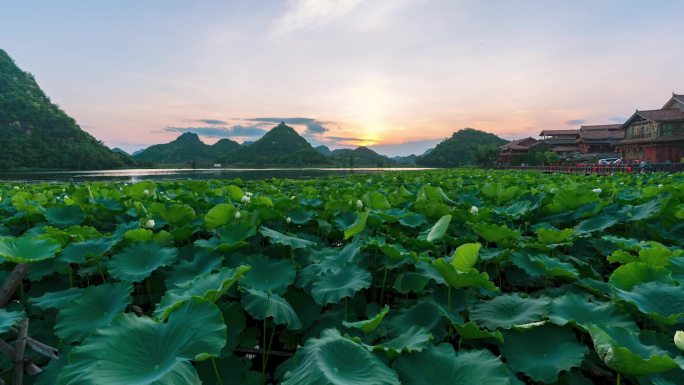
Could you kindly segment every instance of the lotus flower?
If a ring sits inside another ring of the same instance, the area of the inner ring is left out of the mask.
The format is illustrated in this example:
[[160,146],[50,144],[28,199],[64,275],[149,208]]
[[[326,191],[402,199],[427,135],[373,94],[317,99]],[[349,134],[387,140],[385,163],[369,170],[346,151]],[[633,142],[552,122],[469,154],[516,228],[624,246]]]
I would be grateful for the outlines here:
[[295,200],[296,199],[296,195],[295,197],[294,195],[290,197],[290,200]]
[[680,350],[684,350],[684,331],[676,331],[675,335],[674,336],[674,342],[678,349],[679,348]]
[[662,189],[664,187],[663,184],[659,184],[656,186],[660,189]]
[[147,189],[146,188],[143,192],[145,196],[148,196],[150,193],[151,192]]
[[591,190],[593,191],[593,192],[597,194],[601,194],[602,190],[601,188],[596,188]]
[[363,208],[363,202],[361,200],[357,200],[356,205],[357,209],[360,210]]
[[478,207],[474,206],[473,205],[470,209],[470,213],[474,215],[477,215],[479,211]]
[[289,223],[287,224],[291,223],[291,218],[289,217],[286,218],[286,223]]
[[245,195],[241,198],[241,202],[245,204],[249,203],[251,200],[251,198],[249,196]]
[[241,218],[241,213],[238,211],[237,211],[234,216],[235,219],[238,220]]
[[154,228],[155,224],[155,221],[153,219],[149,219],[144,223],[143,227],[147,229],[151,229]]

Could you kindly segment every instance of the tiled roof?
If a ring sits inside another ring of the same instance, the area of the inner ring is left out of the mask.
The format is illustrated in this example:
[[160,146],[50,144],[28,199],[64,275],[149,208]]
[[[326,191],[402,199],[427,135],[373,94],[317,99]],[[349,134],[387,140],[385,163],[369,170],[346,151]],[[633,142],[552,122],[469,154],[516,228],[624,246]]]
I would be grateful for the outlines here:
[[579,152],[580,150],[578,146],[556,146],[552,148],[552,151],[557,152]]
[[502,149],[526,149],[531,147],[537,144],[539,142],[535,139],[530,137],[526,138],[511,141],[505,144],[500,148]]
[[676,142],[680,141],[684,142],[684,135],[667,135],[669,136],[664,136],[652,138],[646,138],[628,139],[622,140],[616,143],[618,145],[636,144],[649,143],[655,143]]
[[636,114],[641,116],[646,119],[656,122],[664,122],[684,120],[684,111],[676,109],[661,109],[659,110],[651,110],[637,111]]
[[579,130],[574,129],[576,130],[544,130],[538,135],[543,136],[566,135],[572,135],[577,134]]
[[620,139],[624,138],[624,131],[610,130],[604,129],[606,130],[590,130],[580,131],[579,135],[581,140],[598,140],[603,139],[607,140],[616,139]]
[[580,128],[580,136],[584,131],[605,130],[618,130],[621,128],[622,124],[604,124],[602,125],[582,125]]

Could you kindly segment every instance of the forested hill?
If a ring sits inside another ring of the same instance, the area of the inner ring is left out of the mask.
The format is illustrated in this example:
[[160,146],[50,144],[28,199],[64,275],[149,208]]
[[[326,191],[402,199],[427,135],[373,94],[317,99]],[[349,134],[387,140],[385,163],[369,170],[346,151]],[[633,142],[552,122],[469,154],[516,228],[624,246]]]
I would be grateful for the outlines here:
[[171,142],[163,144],[159,144],[151,146],[133,156],[137,160],[148,162],[164,164],[178,164],[192,162],[210,163],[215,161],[240,147],[238,143],[228,139],[221,139],[213,145],[208,145],[202,142],[197,134],[188,132],[181,135]]
[[331,161],[315,149],[301,136],[292,128],[282,123],[272,129],[262,137],[250,145],[244,146],[229,154],[221,159],[222,163],[237,166],[251,166],[255,167],[270,166],[288,167],[321,166],[330,165]]
[[79,127],[77,123],[48,98],[40,88],[31,74],[21,70],[4,50],[0,49],[0,143],[2,147],[0,154],[0,169],[5,170],[20,168],[94,169],[117,168],[127,164],[127,156],[114,152]]
[[494,134],[470,128],[465,128],[456,132],[449,138],[441,142],[430,152],[418,158],[418,164],[423,166],[434,167],[455,167],[474,164],[476,163],[475,156],[477,151],[487,148],[498,147],[508,142]]

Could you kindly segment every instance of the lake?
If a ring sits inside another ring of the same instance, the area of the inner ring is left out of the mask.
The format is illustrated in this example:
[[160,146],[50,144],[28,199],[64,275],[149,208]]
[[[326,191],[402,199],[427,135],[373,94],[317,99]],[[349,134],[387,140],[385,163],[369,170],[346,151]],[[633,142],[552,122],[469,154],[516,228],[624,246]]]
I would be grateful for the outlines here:
[[369,174],[393,171],[408,171],[425,170],[429,168],[308,168],[294,169],[290,168],[250,169],[217,168],[209,169],[131,169],[109,170],[75,171],[4,172],[0,172],[0,181],[26,181],[30,182],[53,181],[118,181],[133,182],[141,180],[162,180],[185,179],[205,180],[210,179],[228,179],[239,178],[246,180],[273,178],[281,178],[304,179],[337,175],[362,174]]

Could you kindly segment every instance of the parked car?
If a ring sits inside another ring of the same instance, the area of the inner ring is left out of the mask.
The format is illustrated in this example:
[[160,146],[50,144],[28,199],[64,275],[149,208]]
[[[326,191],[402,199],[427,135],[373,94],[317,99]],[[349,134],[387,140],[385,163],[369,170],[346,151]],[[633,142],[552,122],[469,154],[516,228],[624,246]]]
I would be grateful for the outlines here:
[[605,158],[603,159],[599,159],[598,161],[598,165],[607,165],[618,164],[622,161],[621,160],[620,158]]

